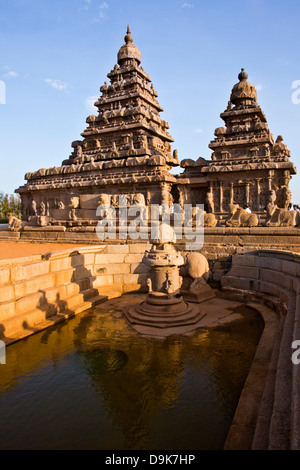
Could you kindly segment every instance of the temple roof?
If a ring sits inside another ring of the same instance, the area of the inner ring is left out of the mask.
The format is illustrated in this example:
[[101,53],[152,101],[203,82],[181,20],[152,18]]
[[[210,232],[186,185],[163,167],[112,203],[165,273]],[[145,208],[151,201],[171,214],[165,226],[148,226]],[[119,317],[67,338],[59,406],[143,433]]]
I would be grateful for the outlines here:
[[135,45],[133,42],[133,38],[131,34],[130,28],[129,24],[127,28],[127,33],[124,39],[125,43],[120,49],[118,53],[118,64],[121,66],[126,60],[135,59],[140,65],[141,61],[141,54],[139,50]]
[[232,89],[230,100],[233,104],[238,105],[246,101],[250,100],[254,103],[257,99],[257,94],[255,88],[251,83],[247,81],[248,75],[242,67],[242,69],[238,76],[239,81]]

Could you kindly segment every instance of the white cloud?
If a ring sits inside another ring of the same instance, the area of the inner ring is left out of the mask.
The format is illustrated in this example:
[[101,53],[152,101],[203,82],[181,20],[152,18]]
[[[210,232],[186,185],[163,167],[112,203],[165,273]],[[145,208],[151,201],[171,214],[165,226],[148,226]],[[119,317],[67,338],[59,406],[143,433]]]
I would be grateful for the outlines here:
[[105,9],[106,11],[109,7],[109,6],[106,2],[102,2],[99,6],[98,14],[97,17],[94,17],[94,21],[97,22],[103,19],[105,19]]
[[190,3],[186,3],[186,2],[182,4],[182,8],[193,8],[194,5]]
[[203,129],[199,128],[200,129],[196,129],[195,132],[198,133],[202,133],[203,131]]
[[90,8],[92,1],[93,0],[84,0],[84,4],[83,5],[80,9],[81,10],[88,10]]
[[6,65],[3,67],[2,68],[5,72],[5,74],[3,74],[3,77],[8,79],[11,78],[16,78],[18,75],[15,71],[11,70],[12,69],[8,66]]
[[261,91],[263,87],[261,83],[259,83],[255,86],[256,90],[257,91]]
[[87,98],[86,97],[85,104],[86,108],[91,112],[96,112],[97,110],[97,109],[94,105],[94,104],[98,99],[98,97],[96,96],[91,96]]
[[60,90],[65,90],[70,87],[69,86],[68,84],[60,80],[46,79],[45,80],[52,88],[62,91]]
[[4,74],[5,79],[6,78],[15,78],[19,75],[17,73],[13,71],[10,71]]

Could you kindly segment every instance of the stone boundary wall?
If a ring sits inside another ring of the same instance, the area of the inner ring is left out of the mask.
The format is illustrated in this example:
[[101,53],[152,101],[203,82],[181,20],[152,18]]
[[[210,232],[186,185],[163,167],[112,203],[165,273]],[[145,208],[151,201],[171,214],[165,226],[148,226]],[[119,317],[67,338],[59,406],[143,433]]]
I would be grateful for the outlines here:
[[52,252],[45,255],[37,255],[0,261],[0,339],[8,344],[41,330],[91,307],[96,304],[110,298],[119,296],[126,292],[139,291],[145,291],[148,268],[141,263],[144,252],[148,247],[144,244],[131,245],[90,246]]
[[293,353],[292,344],[293,340],[300,340],[300,255],[295,253],[263,250],[233,257],[232,268],[229,273],[221,278],[222,294],[231,298],[242,299],[260,311],[265,323],[265,328],[237,408],[235,416],[226,442],[225,449],[283,450],[300,450],[300,365],[294,365],[291,359]]
[[[289,250],[296,253],[300,253],[300,227],[255,227],[251,228],[241,227],[236,228],[232,227],[217,227],[211,228],[207,227],[205,230],[203,247],[199,247],[194,251],[199,251],[206,256],[210,265],[210,269],[213,274],[212,281],[219,285],[221,277],[228,272],[231,267],[231,260],[233,256],[261,249]],[[78,243],[113,246],[125,243],[129,245],[147,245],[149,242],[138,240],[127,240],[126,242],[118,240],[113,241],[109,239],[103,242],[98,240],[94,227],[83,227],[74,229],[74,231],[66,231],[66,227],[49,227],[39,228],[25,227],[22,232],[11,232],[6,229],[0,230],[0,240],[6,241],[33,242]],[[178,240],[177,247],[179,251],[186,251],[184,240]]]
[[[288,249],[292,251],[300,251],[300,227],[253,227],[249,228],[245,227],[206,227],[204,230],[205,234],[204,241],[205,245],[223,248],[224,247],[250,247],[254,249],[274,248],[279,249]],[[112,240],[108,239],[104,241],[99,240],[95,231],[95,227],[76,227],[73,231],[69,230],[62,226],[60,227],[48,226],[50,227],[25,227],[21,232],[14,232],[10,231],[6,228],[0,228],[0,240],[23,241],[50,242],[97,244],[107,244],[126,243],[130,244],[143,243],[148,243],[142,240]],[[179,244],[185,244],[184,238]]]

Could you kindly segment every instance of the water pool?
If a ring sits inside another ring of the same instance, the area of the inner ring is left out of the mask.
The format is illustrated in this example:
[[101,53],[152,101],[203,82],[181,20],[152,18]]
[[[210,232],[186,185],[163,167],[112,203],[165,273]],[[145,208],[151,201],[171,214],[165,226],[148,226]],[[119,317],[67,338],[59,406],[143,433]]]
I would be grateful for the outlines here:
[[9,346],[7,350],[6,365],[0,365],[0,426],[1,432],[0,449],[50,449],[169,450],[222,449],[264,325],[259,316],[245,306],[241,319],[218,328],[197,330],[193,335],[172,337],[162,340],[140,337],[128,326],[118,310],[118,299],[99,308],[91,310]]

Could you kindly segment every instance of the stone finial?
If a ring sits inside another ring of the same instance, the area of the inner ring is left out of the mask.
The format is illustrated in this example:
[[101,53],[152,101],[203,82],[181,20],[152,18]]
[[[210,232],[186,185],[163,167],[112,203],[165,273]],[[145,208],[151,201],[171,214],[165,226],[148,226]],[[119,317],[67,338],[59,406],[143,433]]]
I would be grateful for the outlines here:
[[135,59],[139,65],[141,62],[141,54],[137,47],[134,45],[133,41],[133,37],[130,30],[130,26],[128,24],[127,31],[127,32],[124,39],[125,40],[125,44],[121,47],[118,53],[118,63],[120,66],[125,62],[123,61]]
[[248,79],[248,75],[245,71],[244,68],[241,68],[241,71],[238,76],[239,81],[246,81]]
[[126,44],[131,43],[133,43],[133,36],[131,35],[130,26],[128,25],[127,29],[127,33],[124,39]]
[[255,88],[252,84],[247,81],[248,75],[242,67],[242,69],[238,76],[239,81],[232,89],[230,100],[232,104],[237,105],[242,103],[246,104],[250,104],[256,103],[257,99],[257,94]]

